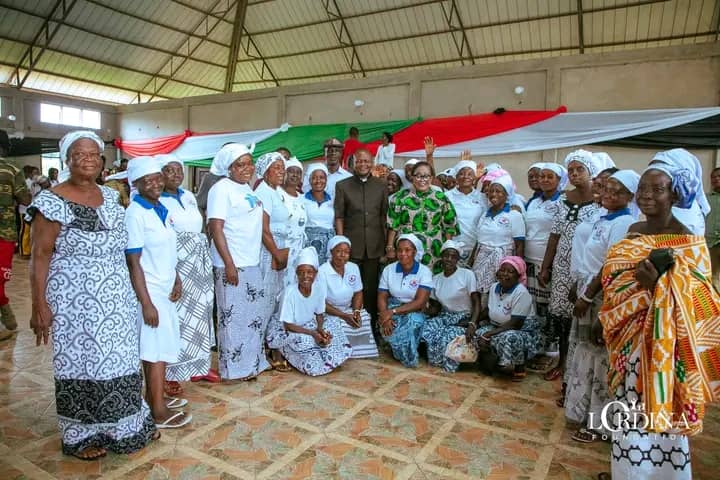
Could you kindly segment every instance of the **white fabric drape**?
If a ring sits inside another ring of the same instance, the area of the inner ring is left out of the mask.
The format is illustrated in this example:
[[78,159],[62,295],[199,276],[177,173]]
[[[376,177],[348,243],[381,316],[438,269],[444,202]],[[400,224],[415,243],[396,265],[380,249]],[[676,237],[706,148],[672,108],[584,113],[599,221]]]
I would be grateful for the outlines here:
[[274,135],[279,132],[286,131],[291,126],[288,124],[283,124],[278,128],[240,132],[191,136],[185,139],[183,143],[172,153],[184,161],[201,160],[211,158],[217,153],[224,144],[232,142],[247,145],[255,144]]
[[[490,155],[520,152],[536,151],[592,144],[639,135],[696,121],[720,114],[720,107],[703,108],[619,111],[562,113],[544,121],[506,132],[459,143],[438,147],[433,154],[437,158],[459,157],[464,150],[470,150],[473,155]],[[396,152],[395,156],[408,157],[421,157],[425,155],[424,149],[405,152]]]

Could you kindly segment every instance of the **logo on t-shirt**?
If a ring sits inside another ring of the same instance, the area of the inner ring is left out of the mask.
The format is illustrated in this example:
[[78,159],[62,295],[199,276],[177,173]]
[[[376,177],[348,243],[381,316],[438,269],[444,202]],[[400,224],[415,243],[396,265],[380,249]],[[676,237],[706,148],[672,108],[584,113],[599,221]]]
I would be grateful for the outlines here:
[[250,193],[246,193],[245,199],[249,204],[252,210],[256,208],[256,206],[262,206],[262,202],[259,199],[259,198],[254,195]]
[[348,276],[348,282],[350,285],[354,285],[355,284],[357,280],[357,276],[353,274],[352,274]]
[[508,303],[502,305],[503,314],[507,316],[507,315],[511,315],[512,309],[512,304]]
[[417,289],[418,287],[418,281],[417,279],[413,279],[409,282],[409,286],[414,289]]
[[503,216],[497,219],[497,223],[501,226],[509,226],[510,224],[510,219],[507,217]]

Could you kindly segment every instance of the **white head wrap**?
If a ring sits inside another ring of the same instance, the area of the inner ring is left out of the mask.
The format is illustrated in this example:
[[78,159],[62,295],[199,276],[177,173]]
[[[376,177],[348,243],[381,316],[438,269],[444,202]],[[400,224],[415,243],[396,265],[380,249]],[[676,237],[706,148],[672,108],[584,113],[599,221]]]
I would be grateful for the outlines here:
[[463,242],[459,242],[451,239],[447,239],[443,244],[441,248],[441,253],[448,249],[453,249],[460,253],[462,249],[465,245]]
[[623,170],[620,170],[612,174],[610,178],[617,180],[619,182],[632,193],[632,198],[628,206],[633,217],[637,219],[640,212],[635,199],[635,195],[638,187],[640,176],[637,172],[627,169]]
[[262,178],[267,170],[271,165],[277,161],[283,162],[283,167],[285,164],[285,160],[281,153],[277,152],[270,152],[260,156],[257,160],[255,165],[256,169],[256,175],[260,178]]
[[485,174],[486,174],[495,170],[503,169],[502,168],[502,166],[498,163],[491,163],[486,166],[485,167]]
[[319,267],[319,262],[318,255],[316,250],[313,246],[309,246],[302,249],[298,254],[298,259],[297,263],[296,268],[302,265],[310,265],[317,271]]
[[249,147],[242,144],[232,143],[224,146],[220,149],[213,159],[210,169],[210,173],[217,176],[228,176],[230,167],[235,160],[245,155],[251,155],[254,149],[254,144]]
[[469,168],[472,170],[472,174],[476,176],[477,172],[477,163],[471,160],[463,160],[459,162],[458,162],[454,168],[455,174],[456,177],[463,168]]
[[325,164],[320,162],[314,162],[316,163],[311,163],[308,167],[306,173],[306,177],[309,179],[315,171],[320,171],[324,172],[327,177],[329,174],[329,172]]
[[614,162],[609,155],[605,152],[595,152],[592,154],[597,166],[598,170],[598,174],[607,169],[612,168],[617,168]]
[[564,162],[565,167],[568,168],[570,163],[574,161],[581,163],[588,171],[591,178],[595,178],[603,169],[599,168],[601,167],[600,160],[596,158],[592,153],[586,150],[580,149],[568,154],[565,159]]
[[80,139],[85,138],[92,140],[97,144],[100,152],[102,154],[104,150],[104,142],[99,136],[92,131],[79,130],[77,131],[70,132],[63,136],[59,142],[60,159],[63,164],[67,163],[67,153],[74,142]]
[[568,182],[568,176],[566,168],[559,164],[548,162],[546,163],[541,163],[541,170],[549,170],[556,174],[560,179],[558,190],[563,191]]
[[107,181],[116,180],[121,180],[126,179],[128,178],[128,174],[127,170],[120,172],[107,176],[105,180]]
[[533,169],[537,168],[538,169],[543,169],[545,164],[544,162],[535,162],[537,163],[533,163],[528,169],[528,172]]
[[416,235],[412,234],[403,234],[398,237],[397,241],[398,245],[401,240],[406,240],[411,242],[416,248],[415,261],[420,262],[424,254],[424,248],[423,244]]
[[511,201],[515,194],[515,190],[513,181],[510,175],[503,175],[493,180],[490,185],[497,184],[503,187],[507,194],[507,200],[512,203]]
[[345,236],[340,235],[336,235],[331,238],[328,242],[327,247],[327,253],[328,259],[331,255],[331,251],[337,246],[345,242],[351,248],[351,241]]
[[419,163],[419,160],[414,158],[407,160],[404,165],[405,166],[411,165],[415,165],[415,164]]
[[129,160],[127,168],[128,181],[131,185],[141,178],[150,174],[161,173],[161,169],[159,164],[154,157],[148,156],[140,156]]
[[440,174],[453,177],[455,176],[455,172],[454,168],[450,167],[452,168],[448,168],[442,171]]
[[704,215],[708,215],[711,209],[702,187],[702,168],[698,158],[686,150],[681,148],[677,148],[666,151],[658,152],[653,158],[653,160],[669,166],[671,171],[670,175],[673,180],[673,188],[679,195],[687,197],[692,197],[694,192],[694,197],[684,202],[678,203],[688,203],[688,206],[682,208],[689,208],[693,200],[697,201],[700,208]]
[[175,155],[173,154],[159,154],[155,156],[156,161],[158,161],[161,169],[168,164],[174,162],[184,166],[184,162]]
[[288,160],[284,160],[284,165],[286,170],[291,167],[296,167],[300,169],[302,172],[303,168],[302,164],[296,157],[292,157]]

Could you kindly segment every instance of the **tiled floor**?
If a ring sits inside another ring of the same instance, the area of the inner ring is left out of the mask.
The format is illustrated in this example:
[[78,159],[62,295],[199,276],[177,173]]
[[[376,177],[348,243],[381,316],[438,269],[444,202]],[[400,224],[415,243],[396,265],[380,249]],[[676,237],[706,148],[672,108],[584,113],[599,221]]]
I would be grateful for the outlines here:
[[[295,373],[279,374],[269,371],[252,383],[187,384],[185,388],[194,420],[191,426],[179,431],[164,431],[161,440],[130,456],[110,454],[98,462],[84,462],[61,454],[56,424],[51,364],[52,346],[36,347],[27,323],[30,307],[27,262],[17,260],[14,278],[8,289],[22,326],[16,339],[0,343],[0,479],[114,479],[251,479],[453,479],[457,478],[526,479],[589,479],[609,467],[609,448],[607,444],[583,445],[572,441],[561,410],[554,403],[559,385],[532,375],[518,384],[463,371],[451,376],[426,366],[413,370],[405,369],[391,359],[350,361],[327,377],[311,378]],[[720,408],[711,408],[705,432],[692,440],[695,479],[715,479],[720,460]]]

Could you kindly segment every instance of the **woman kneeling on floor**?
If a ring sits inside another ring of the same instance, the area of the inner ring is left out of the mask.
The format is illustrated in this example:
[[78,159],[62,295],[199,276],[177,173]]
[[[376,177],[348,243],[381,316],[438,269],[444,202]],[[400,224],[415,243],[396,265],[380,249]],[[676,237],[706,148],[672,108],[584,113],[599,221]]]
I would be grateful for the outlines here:
[[515,256],[505,256],[500,262],[496,276],[498,281],[490,288],[488,306],[481,314],[479,325],[470,324],[466,332],[468,343],[473,340],[479,352],[478,360],[481,370],[488,374],[496,372],[510,376],[515,381],[520,381],[526,376],[525,361],[537,354],[539,343],[538,327],[532,297],[526,287],[526,266],[522,258]]
[[306,247],[299,252],[296,270],[297,283],[286,288],[282,300],[279,317],[286,331],[286,337],[280,350],[283,355],[293,367],[308,375],[317,376],[329,373],[350,357],[352,348],[337,317],[325,317],[326,297],[325,289],[314,282],[318,271],[318,256],[314,247]]

